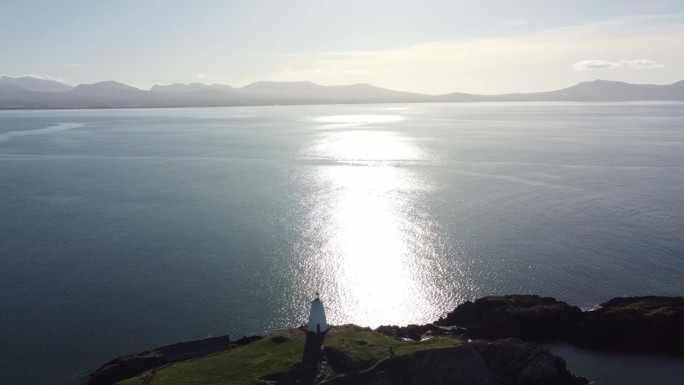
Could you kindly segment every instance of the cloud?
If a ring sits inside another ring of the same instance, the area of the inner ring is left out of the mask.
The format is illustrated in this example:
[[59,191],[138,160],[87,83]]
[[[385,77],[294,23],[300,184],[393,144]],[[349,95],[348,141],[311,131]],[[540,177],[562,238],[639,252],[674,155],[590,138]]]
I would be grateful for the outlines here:
[[638,60],[624,61],[625,65],[626,65],[632,68],[639,69],[654,68],[658,68],[663,67],[663,65],[652,60],[648,59],[636,59]]
[[635,69],[640,69],[659,68],[664,66],[659,63],[649,59],[621,60],[615,62],[601,59],[592,59],[578,62],[573,64],[573,68],[578,71],[582,71],[598,69],[602,69],[624,67]]
[[[287,57],[287,71],[275,59],[266,76],[259,74],[253,77],[284,81],[310,79],[325,85],[346,84],[362,76],[364,81],[383,87],[436,94],[456,91],[487,94],[542,91],[561,88],[593,78],[592,70],[604,69],[610,79],[636,83],[670,83],[681,79],[684,62],[684,54],[681,49],[684,32],[684,15],[663,17],[643,17],[557,28],[535,33],[530,32],[509,36],[429,41],[385,50],[353,51],[328,51]],[[657,72],[646,69],[665,67]],[[582,58],[592,59],[577,62]]]
[[197,79],[203,79],[207,76],[204,74],[198,74],[196,75]]
[[619,67],[621,64],[618,62],[612,62],[605,60],[587,60],[581,61],[573,64],[573,68],[579,71],[597,69],[612,68]]

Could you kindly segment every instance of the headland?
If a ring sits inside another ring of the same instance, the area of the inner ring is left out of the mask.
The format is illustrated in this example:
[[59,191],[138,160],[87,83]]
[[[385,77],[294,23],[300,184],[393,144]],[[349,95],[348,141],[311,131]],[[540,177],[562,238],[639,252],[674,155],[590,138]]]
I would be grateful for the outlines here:
[[[588,384],[589,380],[569,372],[563,359],[537,343],[562,341],[590,349],[684,356],[684,297],[659,297],[655,296],[614,298],[591,310],[583,310],[553,298],[530,295],[485,296],[473,302],[465,302],[432,324],[400,326],[381,326],[374,330],[354,325],[331,326],[326,337],[314,383],[335,385],[358,384],[486,384],[490,385],[557,384],[561,385]],[[260,336],[252,336],[233,341],[226,336],[171,345],[136,354],[119,357],[105,364],[90,375],[88,385],[187,384],[297,384],[306,331],[303,326]]]

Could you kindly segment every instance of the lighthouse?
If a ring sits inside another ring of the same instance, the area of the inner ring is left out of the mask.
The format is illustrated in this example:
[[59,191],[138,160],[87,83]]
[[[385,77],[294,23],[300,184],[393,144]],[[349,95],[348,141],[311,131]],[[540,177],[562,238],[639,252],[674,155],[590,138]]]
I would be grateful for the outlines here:
[[321,349],[328,327],[324,307],[317,292],[311,304],[310,312],[306,328],[306,336],[301,368],[301,373],[300,384],[306,385],[313,384],[314,379],[321,356]]
[[323,304],[320,299],[318,293],[315,293],[315,297],[311,304],[310,314],[307,325],[307,335],[309,332],[316,333],[325,333],[327,330],[327,324],[325,312]]

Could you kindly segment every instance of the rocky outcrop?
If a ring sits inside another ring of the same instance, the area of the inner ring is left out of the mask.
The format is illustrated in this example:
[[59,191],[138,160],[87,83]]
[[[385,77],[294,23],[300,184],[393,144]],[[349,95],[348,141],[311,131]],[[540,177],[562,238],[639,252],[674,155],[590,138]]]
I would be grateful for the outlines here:
[[414,340],[420,340],[423,335],[429,331],[434,329],[434,325],[421,325],[411,324],[406,326],[386,325],[380,326],[374,330],[377,332],[397,338],[408,338]]
[[329,385],[439,385],[443,384],[478,385],[571,385],[589,384],[586,379],[572,375],[566,368],[563,359],[552,355],[548,349],[514,339],[508,339],[490,343],[478,342],[447,348],[420,351],[407,355],[382,360],[368,370],[342,374],[322,383]]
[[596,310],[584,311],[552,298],[529,295],[507,295],[480,298],[474,302],[465,302],[435,323],[439,325],[457,325],[466,329],[465,335],[470,338],[491,339],[514,337],[534,341],[544,341],[561,340],[588,348],[650,353],[661,353],[684,355],[684,297],[660,297],[654,296],[615,298],[603,304]]
[[482,357],[493,377],[493,384],[530,385],[555,384],[561,385],[582,384],[589,383],[586,379],[572,375],[567,369],[565,361],[561,358],[552,354],[547,348],[531,343],[515,339],[503,339],[488,343],[475,343],[471,344],[474,350]]
[[107,385],[114,384],[121,380],[135,376],[145,371],[164,365],[168,362],[164,356],[155,350],[120,357],[108,362],[103,365],[90,375],[87,385]]
[[493,296],[480,298],[474,302],[465,302],[435,323],[439,325],[458,325],[466,328],[468,337],[492,339],[514,337],[534,341],[544,341],[561,338],[581,318],[582,312],[579,308],[571,306],[564,302],[548,297],[542,297],[534,295],[509,295],[505,296]]
[[567,340],[581,346],[591,348],[600,348],[624,351],[631,351],[647,353],[664,353],[678,355],[684,355],[684,297],[663,297],[649,296],[643,297],[615,298],[603,304],[596,310],[584,313],[581,319],[567,336]]

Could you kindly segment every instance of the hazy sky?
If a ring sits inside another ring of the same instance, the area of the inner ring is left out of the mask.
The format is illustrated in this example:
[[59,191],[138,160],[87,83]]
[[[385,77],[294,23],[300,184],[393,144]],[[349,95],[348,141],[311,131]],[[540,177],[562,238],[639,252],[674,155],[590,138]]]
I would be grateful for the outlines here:
[[17,76],[30,74],[74,84],[115,80],[147,89],[153,84],[200,82],[242,86],[257,80],[293,81],[308,80],[325,85],[367,83],[394,89],[438,94],[450,92],[496,93],[555,89],[598,78],[638,83],[666,84],[684,79],[684,0],[568,0],[486,1],[433,0],[411,1],[394,0],[210,1],[149,0],[123,1],[20,1],[0,0],[0,75]]

